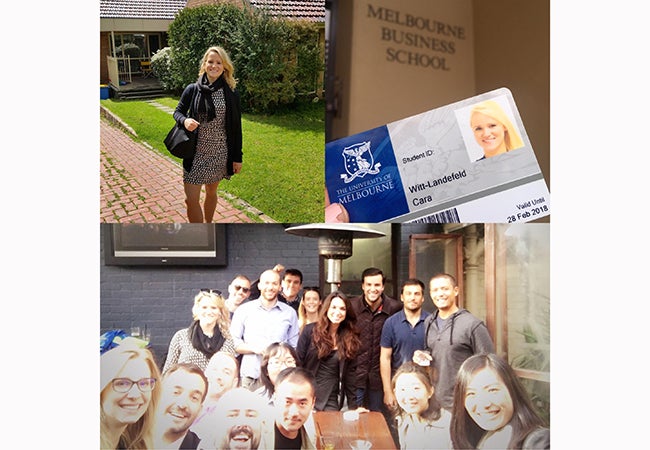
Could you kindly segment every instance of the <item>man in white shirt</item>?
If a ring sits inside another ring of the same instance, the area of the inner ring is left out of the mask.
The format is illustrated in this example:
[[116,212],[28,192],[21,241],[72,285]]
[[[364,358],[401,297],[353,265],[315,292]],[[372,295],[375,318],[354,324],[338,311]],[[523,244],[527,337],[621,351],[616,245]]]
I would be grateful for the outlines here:
[[241,386],[254,391],[259,385],[259,379],[261,371],[261,355],[270,344],[277,342],[286,342],[295,348],[297,344],[299,333],[298,317],[296,311],[290,306],[278,300],[278,295],[280,291],[280,274],[273,270],[266,270],[261,274],[259,284],[260,298],[241,304],[233,314],[230,331],[234,342],[237,353],[243,355],[240,370]]

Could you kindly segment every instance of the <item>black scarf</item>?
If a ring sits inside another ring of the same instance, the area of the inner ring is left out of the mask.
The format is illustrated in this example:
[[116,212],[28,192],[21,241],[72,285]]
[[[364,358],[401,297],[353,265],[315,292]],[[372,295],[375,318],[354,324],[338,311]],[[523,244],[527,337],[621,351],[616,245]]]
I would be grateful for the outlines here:
[[198,350],[205,354],[208,359],[215,353],[220,350],[225,340],[219,329],[218,325],[215,325],[212,337],[206,336],[201,329],[199,321],[195,320],[188,329],[188,334],[193,346]]
[[223,74],[210,85],[208,81],[207,75],[203,74],[196,82],[198,93],[195,97],[194,111],[199,114],[207,114],[207,121],[213,120],[216,116],[212,94],[222,88],[223,89],[226,108],[225,117],[225,126],[228,150],[227,169],[229,175],[234,174],[233,165],[234,161],[241,162],[241,150],[242,146],[241,129],[241,114],[239,108],[239,102],[236,100],[234,92],[226,82]]
[[[203,74],[197,81],[198,94],[195,101],[195,110],[199,114],[207,114],[207,121],[213,120],[216,116],[212,94],[222,88],[224,88],[225,82],[223,74],[215,81],[211,84],[208,84],[208,79],[206,74]],[[224,97],[225,95],[225,88],[224,90]],[[228,110],[227,105],[226,106],[226,110]]]

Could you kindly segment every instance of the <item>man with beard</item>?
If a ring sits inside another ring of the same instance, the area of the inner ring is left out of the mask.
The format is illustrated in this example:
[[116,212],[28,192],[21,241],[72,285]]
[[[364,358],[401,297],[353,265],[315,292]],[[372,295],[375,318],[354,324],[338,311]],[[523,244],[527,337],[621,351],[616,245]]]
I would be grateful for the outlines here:
[[274,435],[275,449],[294,450],[310,450],[315,449],[315,426],[311,414],[315,404],[315,381],[311,373],[302,368],[295,367],[282,370],[277,376],[274,395],[274,406],[275,418]]
[[208,388],[207,395],[200,414],[193,423],[191,430],[201,438],[210,434],[214,421],[213,416],[220,413],[217,410],[218,402],[225,392],[238,386],[239,367],[237,361],[233,355],[227,352],[220,352],[214,354],[211,358],[204,372],[208,382]]
[[380,269],[371,267],[364,270],[362,274],[362,287],[363,295],[351,299],[351,304],[357,318],[357,325],[361,338],[361,345],[357,354],[356,382],[357,390],[357,405],[365,407],[372,411],[383,411],[383,387],[380,372],[380,342],[382,330],[385,321],[392,315],[402,309],[402,304],[398,301],[385,295],[384,290],[385,277]]
[[298,317],[296,311],[285,303],[278,300],[278,295],[280,291],[280,274],[273,270],[266,270],[261,274],[259,283],[260,293],[259,298],[242,304],[236,310],[232,318],[230,330],[237,353],[243,355],[241,363],[240,374],[241,386],[254,391],[259,385],[259,379],[261,371],[261,356],[266,348],[271,344],[277,342],[286,342],[295,348],[297,344],[299,332]]
[[[418,279],[408,279],[402,285],[400,299],[404,306],[401,310],[386,319],[382,329],[380,345],[380,372],[383,388],[383,401],[389,413],[398,407],[396,398],[392,388],[391,378],[395,372],[404,362],[411,361],[415,350],[424,349],[424,319],[430,314],[422,309],[424,301],[424,283]],[[399,434],[393,420],[389,420],[392,415],[386,414],[388,424],[395,443],[399,445]]]
[[189,429],[201,410],[207,392],[208,382],[199,366],[189,363],[181,363],[173,366],[167,371],[162,381],[162,391],[157,410],[154,439],[155,449],[197,449],[199,444],[199,437]]
[[231,319],[235,310],[244,302],[248,299],[251,293],[251,283],[248,277],[241,274],[237,274],[228,287],[229,297],[225,300],[225,304],[230,313],[230,317]]
[[417,279],[408,279],[402,285],[400,300],[404,305],[403,309],[386,319],[383,327],[381,336],[380,371],[384,394],[384,404],[391,409],[397,406],[396,398],[393,392],[391,382],[393,374],[404,362],[411,361],[415,350],[420,350],[424,348],[424,320],[430,314],[422,309],[424,301],[424,292],[425,286],[423,282]]
[[[292,306],[297,312],[302,298],[303,275],[301,271],[295,268],[286,269],[282,264],[277,264],[272,270],[280,274],[284,271],[284,273],[281,279],[281,289],[278,295],[278,300]],[[251,289],[252,295],[257,296],[259,295],[259,279],[252,284]]]
[[456,377],[463,362],[472,355],[482,353],[494,353],[494,346],[485,323],[474,316],[468,311],[457,306],[457,297],[459,293],[459,288],[456,280],[451,274],[441,273],[433,276],[429,283],[430,294],[437,311],[426,318],[424,324],[424,349],[414,351],[413,361],[423,366],[428,366],[433,363],[434,371],[437,375],[437,381],[435,385],[435,395],[442,407],[450,411],[453,404],[453,394]]
[[201,439],[200,449],[239,450],[263,449],[272,448],[268,442],[263,441],[263,428],[268,426],[270,411],[262,397],[244,388],[235,388],[226,392],[219,401],[217,407],[218,414],[212,415],[212,435]]

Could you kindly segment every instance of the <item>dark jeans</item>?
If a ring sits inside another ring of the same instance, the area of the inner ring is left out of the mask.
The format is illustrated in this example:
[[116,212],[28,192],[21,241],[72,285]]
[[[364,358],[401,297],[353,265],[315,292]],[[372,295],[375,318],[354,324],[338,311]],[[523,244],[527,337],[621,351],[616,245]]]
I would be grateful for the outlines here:
[[383,412],[383,390],[373,390],[362,388],[357,388],[356,395],[357,405],[365,407],[371,411]]

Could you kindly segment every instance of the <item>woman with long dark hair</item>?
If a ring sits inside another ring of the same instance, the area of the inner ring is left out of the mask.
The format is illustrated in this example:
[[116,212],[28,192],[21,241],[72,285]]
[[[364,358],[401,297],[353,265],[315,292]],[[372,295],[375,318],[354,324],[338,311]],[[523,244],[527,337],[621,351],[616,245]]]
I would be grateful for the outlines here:
[[193,321],[189,327],[180,330],[175,333],[170,342],[166,360],[162,371],[164,375],[170,366],[179,363],[192,363],[198,365],[204,372],[211,357],[218,351],[224,351],[236,355],[229,329],[230,324],[229,317],[229,312],[226,307],[224,299],[219,291],[208,289],[202,289],[195,297],[192,309]]
[[450,431],[454,449],[486,449],[490,448],[509,449],[550,449],[550,432],[543,420],[535,410],[529,397],[513,370],[507,362],[495,354],[479,354],[468,358],[460,367],[455,387]]
[[298,340],[297,353],[302,366],[313,374],[316,379],[316,402],[315,407],[316,411],[329,410],[340,410],[346,397],[349,409],[357,409],[355,378],[356,363],[355,358],[360,345],[359,333],[356,327],[356,317],[348,298],[342,292],[333,292],[326,297],[323,302],[319,319],[315,322],[305,326]]

